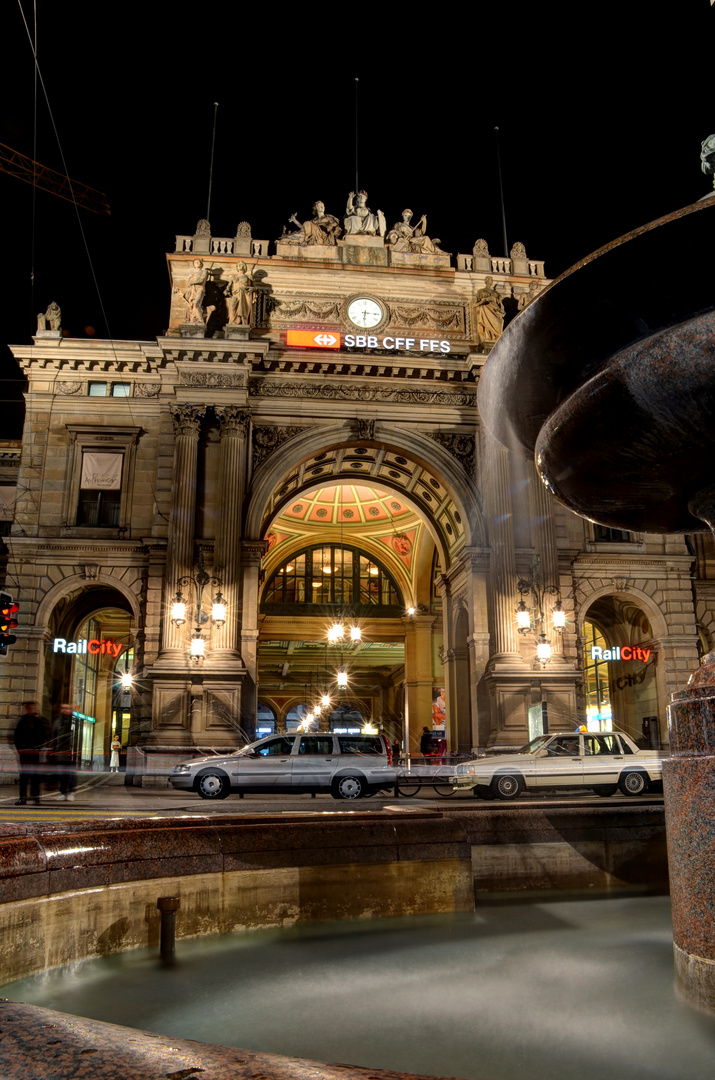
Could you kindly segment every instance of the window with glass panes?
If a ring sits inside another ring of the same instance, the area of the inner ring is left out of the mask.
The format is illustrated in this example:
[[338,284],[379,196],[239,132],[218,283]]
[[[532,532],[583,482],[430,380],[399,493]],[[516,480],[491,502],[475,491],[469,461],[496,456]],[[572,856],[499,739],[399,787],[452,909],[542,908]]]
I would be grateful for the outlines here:
[[317,605],[321,607],[386,608],[393,609],[389,614],[401,613],[403,605],[401,594],[389,572],[373,558],[356,548],[337,545],[316,545],[289,558],[277,569],[269,581],[263,596],[262,606],[275,608],[296,605]]

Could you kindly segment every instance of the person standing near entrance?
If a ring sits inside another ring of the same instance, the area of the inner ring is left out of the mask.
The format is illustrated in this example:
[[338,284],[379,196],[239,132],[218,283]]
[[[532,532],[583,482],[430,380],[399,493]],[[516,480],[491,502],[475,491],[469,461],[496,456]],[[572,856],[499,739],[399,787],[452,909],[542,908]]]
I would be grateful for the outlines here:
[[429,728],[425,725],[420,740],[420,752],[427,764],[427,758],[431,756],[433,752],[433,742],[431,733]]
[[110,772],[119,772],[119,756],[121,749],[121,742],[118,735],[116,733],[113,737],[111,745]]
[[27,792],[29,784],[31,802],[39,805],[40,784],[41,780],[40,764],[41,754],[48,741],[50,730],[50,723],[38,713],[36,701],[23,703],[23,714],[18,721],[13,734],[13,741],[19,756],[19,797],[15,805],[25,805],[27,801]]
[[52,731],[52,746],[57,778],[59,782],[59,793],[56,798],[74,802],[74,792],[76,784],[73,739],[74,735],[73,726],[74,719],[72,707],[69,703],[63,703],[60,707],[60,713],[54,723]]

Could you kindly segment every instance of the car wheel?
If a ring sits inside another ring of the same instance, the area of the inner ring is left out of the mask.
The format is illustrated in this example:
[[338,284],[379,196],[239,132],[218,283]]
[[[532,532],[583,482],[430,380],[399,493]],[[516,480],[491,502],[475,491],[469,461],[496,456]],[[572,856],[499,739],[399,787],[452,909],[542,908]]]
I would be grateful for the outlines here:
[[492,788],[496,795],[503,800],[509,800],[518,797],[521,792],[523,784],[520,776],[515,774],[503,774],[494,778],[492,782]]
[[596,795],[603,797],[609,797],[615,794],[617,790],[617,785],[594,785],[593,790]]
[[494,793],[491,787],[484,785],[476,785],[473,789],[473,796],[488,801],[494,800]]
[[360,777],[356,775],[346,775],[335,780],[332,793],[334,798],[349,800],[360,798],[364,794],[365,788],[364,780]]
[[618,785],[623,794],[630,796],[635,796],[643,794],[646,792],[648,785],[645,775],[640,771],[625,771],[621,775]]
[[198,776],[195,783],[195,789],[201,798],[211,800],[216,800],[225,799],[230,793],[230,784],[226,775],[218,771],[207,771]]

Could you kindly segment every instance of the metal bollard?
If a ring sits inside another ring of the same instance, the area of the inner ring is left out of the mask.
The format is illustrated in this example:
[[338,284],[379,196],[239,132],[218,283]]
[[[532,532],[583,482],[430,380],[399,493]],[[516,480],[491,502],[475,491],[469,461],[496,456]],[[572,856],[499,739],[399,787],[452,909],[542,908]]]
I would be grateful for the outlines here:
[[176,913],[180,906],[180,897],[158,897],[157,906],[161,914],[160,943],[160,956],[163,963],[168,965],[173,964],[175,956],[176,918]]

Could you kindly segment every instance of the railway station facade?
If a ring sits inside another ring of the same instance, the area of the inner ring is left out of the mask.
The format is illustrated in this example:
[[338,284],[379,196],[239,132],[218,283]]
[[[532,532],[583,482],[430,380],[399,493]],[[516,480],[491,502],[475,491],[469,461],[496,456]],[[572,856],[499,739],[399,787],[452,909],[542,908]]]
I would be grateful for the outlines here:
[[[28,383],[23,444],[0,448],[0,482],[7,519],[5,589],[21,603],[16,643],[0,661],[0,722],[11,731],[23,700],[38,700],[46,716],[62,701],[71,701],[78,719],[78,744],[84,764],[102,765],[114,731],[140,756],[236,746],[246,737],[282,730],[378,728],[414,751],[425,726],[456,752],[521,745],[538,728],[616,727],[651,745],[665,745],[667,695],[682,687],[715,634],[715,564],[709,538],[620,533],[577,518],[549,496],[530,461],[493,441],[480,423],[476,396],[480,372],[504,325],[548,287],[543,262],[528,257],[522,244],[496,258],[479,239],[466,254],[446,254],[407,210],[391,230],[360,192],[338,219],[319,203],[274,244],[253,237],[246,221],[229,237],[215,236],[205,220],[167,256],[172,296],[166,334],[152,342],[72,339],[42,325],[30,343],[11,346]],[[566,613],[563,628],[554,627],[554,609]]]

